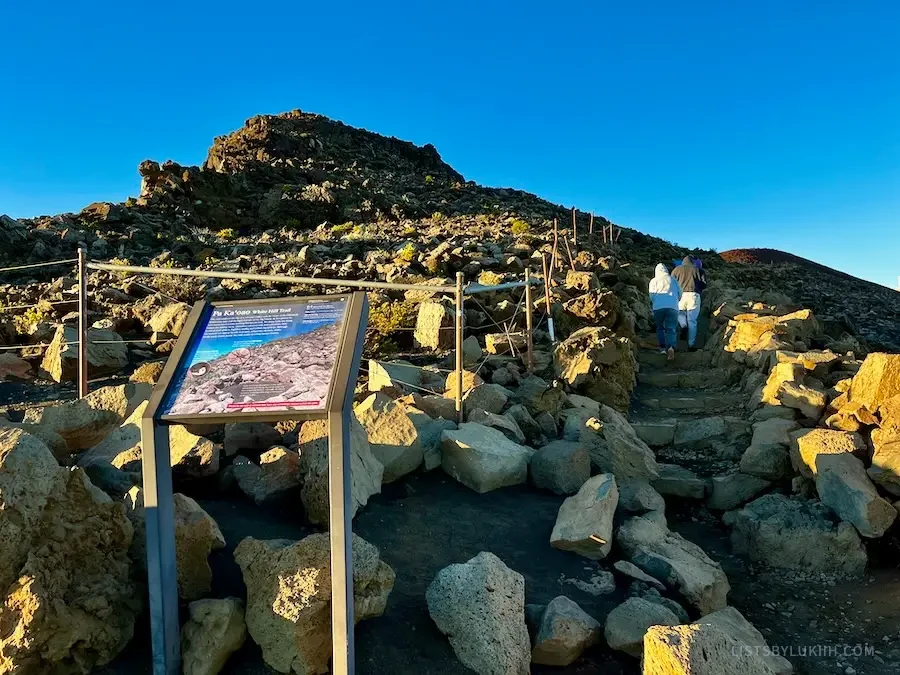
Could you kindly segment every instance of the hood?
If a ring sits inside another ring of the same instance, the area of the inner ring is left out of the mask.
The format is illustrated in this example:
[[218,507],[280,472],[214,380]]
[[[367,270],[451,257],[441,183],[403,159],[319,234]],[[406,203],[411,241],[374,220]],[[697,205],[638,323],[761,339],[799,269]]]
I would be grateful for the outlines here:
[[682,262],[682,264],[687,265],[693,265],[693,261],[691,257],[689,256],[685,256]]
[[655,271],[655,277],[659,278],[660,277],[668,277],[669,273],[667,267],[661,263],[656,266]]

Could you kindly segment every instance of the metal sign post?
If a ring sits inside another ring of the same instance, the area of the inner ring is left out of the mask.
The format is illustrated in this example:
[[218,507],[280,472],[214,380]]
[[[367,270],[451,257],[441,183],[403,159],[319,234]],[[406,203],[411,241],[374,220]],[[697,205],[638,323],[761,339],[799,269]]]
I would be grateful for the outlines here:
[[[352,557],[350,417],[365,335],[368,312],[366,293],[356,294],[196,304],[155,388],[141,422],[143,494],[146,516],[147,555],[153,675],[178,675],[180,671],[180,640],[173,496],[168,424],[186,423],[222,424],[232,422],[328,419],[329,441],[329,493],[332,588],[333,674],[354,675],[355,667]],[[254,347],[292,350],[291,340],[318,329],[337,331],[328,389],[304,400],[273,401],[272,390],[261,391],[256,381],[236,397],[229,386],[229,404],[223,405],[223,396],[197,401],[197,381],[208,384],[220,365],[242,359],[252,364]],[[244,328],[227,334],[230,320]],[[247,330],[247,326],[259,327],[265,336],[259,338],[259,331]],[[223,347],[221,341],[241,337]]]

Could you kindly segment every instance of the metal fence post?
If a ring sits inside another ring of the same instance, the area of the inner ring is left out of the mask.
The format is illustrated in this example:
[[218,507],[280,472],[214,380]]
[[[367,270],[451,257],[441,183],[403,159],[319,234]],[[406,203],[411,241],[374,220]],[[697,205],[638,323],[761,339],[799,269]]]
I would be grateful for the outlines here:
[[87,326],[88,316],[87,282],[86,251],[85,246],[80,244],[77,255],[78,290],[78,398],[84,398],[88,393],[88,330]]
[[542,266],[545,288],[545,300],[548,324],[548,330],[552,344],[556,342],[554,324],[551,308],[551,284],[550,273],[548,269],[546,254],[542,254]]
[[525,282],[526,326],[527,367],[528,373],[533,373],[535,367],[533,341],[533,306],[530,270],[527,266],[525,272]]
[[464,276],[461,271],[456,274],[456,286],[455,349],[456,362],[455,366],[456,377],[455,396],[457,423],[463,423],[463,407],[462,403],[463,393],[463,377],[464,361],[463,357],[464,321]]

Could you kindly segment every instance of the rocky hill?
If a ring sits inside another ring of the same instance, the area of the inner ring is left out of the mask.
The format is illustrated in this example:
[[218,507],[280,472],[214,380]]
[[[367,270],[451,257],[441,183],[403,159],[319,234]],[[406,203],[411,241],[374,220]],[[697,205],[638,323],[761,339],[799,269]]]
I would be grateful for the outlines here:
[[[360,258],[382,245],[397,250],[410,243],[419,251],[436,245],[449,236],[468,234],[497,242],[519,236],[547,235],[555,218],[566,229],[573,222],[571,210],[517,189],[479,187],[446,164],[432,145],[420,147],[302,111],[252,117],[238,131],[216,138],[201,168],[148,160],[140,163],[140,194],[120,204],[96,202],[76,214],[62,214],[17,221],[3,217],[0,233],[0,264],[36,262],[70,257],[75,245],[86,244],[92,258],[146,264],[166,252],[166,258],[157,262],[171,266],[208,267],[249,255],[242,265],[257,271],[296,271],[279,264],[308,244],[329,246],[318,255],[325,262],[354,255]],[[876,348],[899,349],[900,295],[785,253],[774,257],[763,248],[747,252],[728,252],[720,258],[709,251],[695,251],[714,274],[721,274],[732,284],[782,292],[821,313],[834,337],[853,332]],[[629,229],[616,227],[616,255],[633,263],[640,274],[649,274],[652,265],[688,253],[664,241]],[[349,277],[384,278],[384,270],[354,266],[326,270]],[[432,276],[441,270],[428,270],[417,259],[400,271]],[[591,214],[576,211],[577,226],[583,239],[590,226]],[[595,232],[611,224],[600,216],[594,219]]]

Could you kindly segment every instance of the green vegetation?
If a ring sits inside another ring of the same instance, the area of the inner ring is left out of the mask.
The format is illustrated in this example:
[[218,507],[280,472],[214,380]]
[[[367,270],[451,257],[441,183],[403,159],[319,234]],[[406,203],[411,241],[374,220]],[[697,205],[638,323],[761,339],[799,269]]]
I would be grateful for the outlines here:
[[336,225],[332,228],[331,233],[336,236],[341,236],[349,233],[355,228],[354,223],[349,221],[342,224]]
[[225,241],[235,239],[237,235],[236,231],[232,228],[224,228],[217,233],[217,235],[220,239],[227,240]]
[[511,224],[511,230],[512,234],[517,236],[526,234],[531,230],[530,225],[526,222],[520,219],[514,219]]
[[431,218],[433,222],[438,223],[442,222],[445,218],[444,214],[438,211],[432,214]]
[[[26,335],[31,334],[35,326],[42,322],[49,321],[52,317],[52,305],[46,301],[41,301],[35,305],[25,310],[23,313],[12,316],[13,325],[17,334]],[[5,311],[1,307],[0,311]]]
[[434,177],[430,175],[426,175],[424,180],[425,184],[429,185],[433,183],[434,181]]
[[407,242],[400,250],[397,257],[402,260],[408,262],[412,262],[416,256],[417,250],[415,246],[411,242]]
[[385,302],[372,306],[369,312],[368,325],[370,332],[370,348],[374,354],[389,355],[399,350],[398,342],[408,341],[408,329],[414,328],[418,312],[418,306],[414,303],[405,301]]

